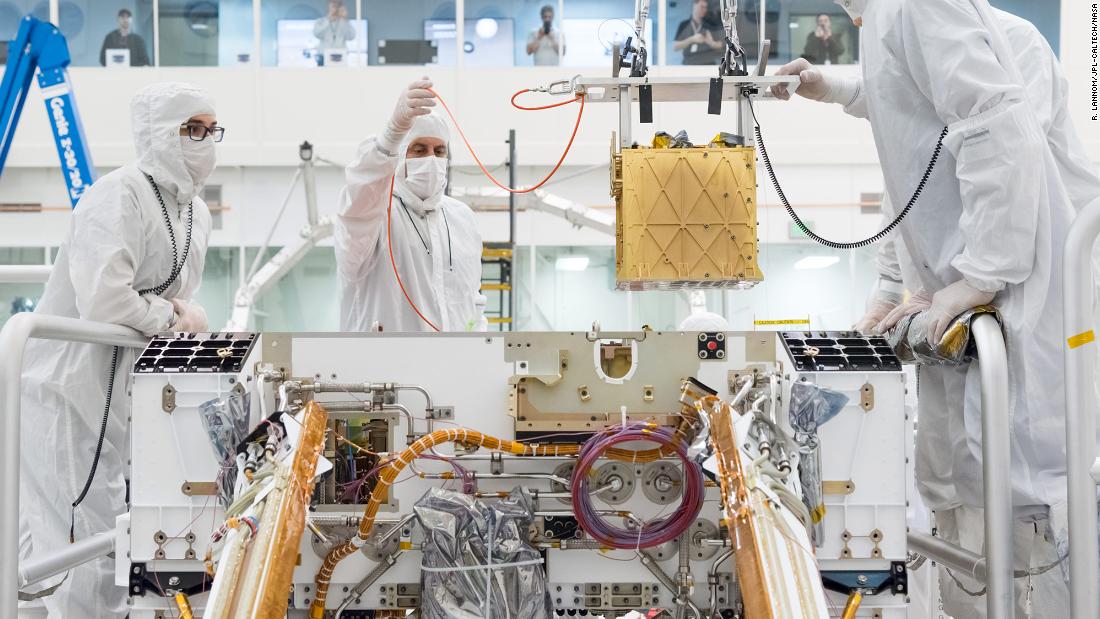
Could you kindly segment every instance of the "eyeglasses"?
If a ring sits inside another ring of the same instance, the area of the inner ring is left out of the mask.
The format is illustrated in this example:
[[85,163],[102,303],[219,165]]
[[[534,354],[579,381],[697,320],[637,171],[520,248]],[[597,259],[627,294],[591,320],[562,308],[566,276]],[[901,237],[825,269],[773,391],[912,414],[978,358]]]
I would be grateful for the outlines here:
[[225,128],[220,126],[209,127],[199,124],[182,124],[181,129],[187,130],[190,139],[194,141],[203,141],[208,135],[212,137],[214,142],[221,142],[224,136]]

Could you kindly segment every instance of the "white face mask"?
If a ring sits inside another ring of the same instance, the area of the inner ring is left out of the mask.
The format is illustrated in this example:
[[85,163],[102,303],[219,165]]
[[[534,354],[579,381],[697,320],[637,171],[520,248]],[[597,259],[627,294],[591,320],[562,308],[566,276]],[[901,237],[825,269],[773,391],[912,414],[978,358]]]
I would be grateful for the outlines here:
[[181,147],[185,166],[196,186],[204,184],[216,166],[216,152],[215,143],[210,136],[201,141],[195,141],[186,136],[181,136]]
[[405,183],[412,192],[422,200],[428,200],[441,195],[446,187],[447,167],[448,163],[445,158],[433,156],[406,159],[406,176]]
[[861,20],[870,0],[834,0],[836,4],[840,5],[849,15],[853,22]]

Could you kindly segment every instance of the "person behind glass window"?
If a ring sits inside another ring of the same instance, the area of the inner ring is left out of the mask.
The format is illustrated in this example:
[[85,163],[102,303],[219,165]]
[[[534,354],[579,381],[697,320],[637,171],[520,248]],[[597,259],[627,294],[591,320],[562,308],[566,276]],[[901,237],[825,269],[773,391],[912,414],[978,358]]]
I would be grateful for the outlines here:
[[132,21],[132,14],[129,9],[121,8],[117,15],[117,22],[119,27],[106,35],[100,50],[99,59],[101,66],[106,66],[106,50],[111,49],[128,49],[130,53],[130,66],[146,66],[150,64],[145,42],[141,36],[133,33],[131,29]]
[[808,35],[802,57],[815,64],[838,64],[840,56],[845,52],[845,48],[839,36],[832,31],[830,15],[821,14],[817,16],[815,31]]
[[561,32],[553,27],[554,11],[553,6],[547,5],[542,7],[540,13],[542,25],[531,33],[528,38],[526,50],[528,54],[532,56],[534,65],[545,65],[552,66],[559,65],[561,57],[565,51],[564,38]]
[[692,13],[690,18],[683,21],[678,26],[673,47],[675,51],[680,51],[683,55],[683,65],[713,65],[718,63],[721,58],[724,47],[722,28],[721,24],[710,14],[708,0],[694,0],[692,4]]
[[347,9],[342,0],[330,0],[328,4],[328,12],[326,16],[315,20],[313,34],[318,40],[319,51],[318,64],[323,64],[323,55],[325,50],[334,49],[347,50],[347,42],[356,38],[356,33],[349,21]]

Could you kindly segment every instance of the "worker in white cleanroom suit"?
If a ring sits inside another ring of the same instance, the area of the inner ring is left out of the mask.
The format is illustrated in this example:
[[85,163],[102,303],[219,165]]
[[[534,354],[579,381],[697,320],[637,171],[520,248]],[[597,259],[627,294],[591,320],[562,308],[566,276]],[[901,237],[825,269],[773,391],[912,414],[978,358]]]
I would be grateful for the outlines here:
[[678,330],[690,332],[694,331],[703,332],[720,332],[729,331],[729,321],[722,315],[707,310],[706,296],[703,291],[693,291],[690,295],[690,314],[682,320]]
[[[880,293],[858,328],[883,332],[909,313],[931,311],[936,341],[954,317],[973,306],[993,302],[1003,315],[1009,360],[1013,426],[1011,450],[1017,568],[1038,572],[1058,562],[1066,524],[1066,478],[1062,330],[1062,268],[1060,248],[1076,212],[1100,196],[1100,184],[1067,113],[1067,84],[1052,49],[1030,23],[990,7],[985,0],[837,0],[863,28],[861,39],[862,78],[841,78],[823,73],[802,59],[777,71],[802,77],[798,95],[843,105],[848,113],[871,121],[891,204],[904,206],[919,183],[943,128],[948,127],[943,154],[923,193],[884,255]],[[981,553],[983,540],[981,464],[980,382],[976,363],[967,368],[921,367],[919,379],[918,490],[934,513],[939,535]],[[1061,569],[1017,578],[1017,612],[1043,617],[1068,617],[1067,592]],[[957,617],[984,616],[983,586],[941,568],[941,583],[946,612]],[[914,296],[899,306],[899,277]],[[776,96],[790,96],[779,87]]]
[[[98,179],[84,194],[73,211],[70,235],[62,246],[36,312],[132,327],[148,336],[165,331],[202,331],[207,329],[205,311],[191,300],[201,280],[211,221],[206,205],[197,195],[216,164],[214,140],[220,138],[213,101],[203,90],[186,84],[162,83],[143,88],[131,101],[131,115],[137,160]],[[134,351],[122,349],[112,370],[112,346],[31,339],[26,348],[23,379],[21,472],[21,556],[40,556],[65,548],[71,541],[114,529],[116,516],[125,511],[128,432],[127,378],[134,360]],[[114,560],[105,557],[71,570],[58,590],[43,599],[51,617],[125,617],[127,590],[114,585]],[[112,398],[105,418],[110,377],[114,379]],[[95,462],[102,431],[102,447]]]
[[346,185],[341,194],[336,229],[336,259],[341,291],[340,325],[343,331],[463,331],[484,329],[483,309],[485,297],[480,294],[482,241],[471,208],[443,193],[447,184],[449,131],[441,116],[430,113],[437,100],[429,90],[431,83],[425,78],[403,90],[385,132],[361,142],[355,161],[345,168]]

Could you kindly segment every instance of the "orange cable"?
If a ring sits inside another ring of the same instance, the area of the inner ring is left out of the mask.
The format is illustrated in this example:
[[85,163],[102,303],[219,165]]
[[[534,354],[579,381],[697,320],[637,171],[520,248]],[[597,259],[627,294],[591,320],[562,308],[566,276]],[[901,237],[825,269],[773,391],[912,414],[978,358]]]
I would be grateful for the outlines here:
[[530,107],[519,105],[515,100],[521,95],[532,91],[529,89],[524,89],[516,92],[511,99],[511,105],[517,109],[524,111],[538,111],[556,108],[576,102],[581,96],[579,95],[572,99],[548,105]]
[[440,332],[441,329],[424,316],[410,296],[403,284],[401,277],[397,268],[392,245],[392,211],[394,188],[396,173],[391,178],[391,183],[389,193],[389,201],[387,209],[387,242],[392,268],[398,284],[408,303],[420,319],[424,322],[436,332]]
[[[541,106],[529,107],[520,105],[515,101],[520,95],[531,91],[527,89],[520,90],[512,96],[511,103],[515,108],[525,111],[535,111],[551,109],[577,102],[581,105],[571,135],[563,153],[554,167],[538,184],[526,189],[515,189],[498,182],[481,162],[447,104],[437,92],[429,88],[428,90],[437,98],[460,135],[470,153],[484,175],[496,186],[511,193],[522,194],[533,192],[550,180],[558,171],[569,153],[577,135],[584,111],[584,95],[579,95],[567,101]],[[391,265],[399,287],[410,306],[420,319],[436,332],[441,332],[440,328],[424,316],[405,288],[396,265],[392,244],[392,208],[396,171],[391,180],[387,213],[387,242]]]
[[552,178],[560,168],[571,149],[579,129],[584,110],[584,95],[579,95],[570,101],[538,107],[522,107],[515,103],[516,97],[525,92],[529,92],[529,89],[522,90],[514,94],[512,98],[512,104],[518,109],[527,111],[549,109],[562,106],[574,102],[580,102],[580,108],[571,135],[563,153],[554,167],[545,177],[534,186],[524,189],[517,189],[506,186],[493,177],[478,157],[447,104],[433,89],[428,89],[438,100],[459,133],[467,148],[484,175],[497,187],[508,192],[516,194],[525,194],[537,190]]

